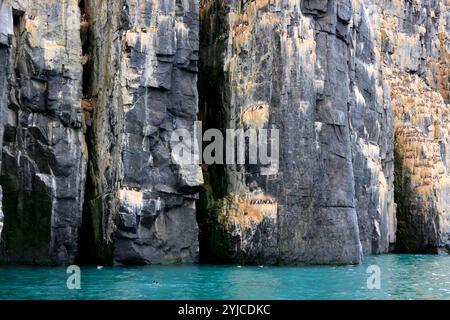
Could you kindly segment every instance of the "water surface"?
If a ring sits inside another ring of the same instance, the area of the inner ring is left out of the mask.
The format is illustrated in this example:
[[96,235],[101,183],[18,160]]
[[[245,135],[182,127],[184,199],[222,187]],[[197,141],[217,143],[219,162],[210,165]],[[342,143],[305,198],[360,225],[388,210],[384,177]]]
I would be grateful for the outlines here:
[[[450,299],[450,256],[426,255],[383,255],[366,257],[364,263],[358,266],[268,267],[192,265],[180,266],[107,267],[100,269],[93,267],[81,267],[81,290],[68,290],[66,283],[67,279],[66,268],[58,267],[0,267],[0,299]],[[366,281],[370,275],[365,272],[370,265],[378,265],[381,271],[381,290],[368,290]]]

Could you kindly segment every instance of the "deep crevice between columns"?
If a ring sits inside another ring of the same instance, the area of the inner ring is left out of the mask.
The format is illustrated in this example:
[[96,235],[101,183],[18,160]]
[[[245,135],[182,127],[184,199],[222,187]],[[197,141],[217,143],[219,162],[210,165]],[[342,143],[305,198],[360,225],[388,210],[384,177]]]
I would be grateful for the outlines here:
[[92,95],[92,73],[93,69],[92,56],[92,36],[90,31],[91,21],[86,4],[87,0],[81,0],[79,3],[81,17],[80,26],[80,35],[82,46],[82,58],[83,68],[82,87],[83,97],[82,104],[84,120],[84,135],[87,155],[88,159],[85,187],[85,191],[82,215],[82,222],[79,234],[79,245],[78,262],[82,264],[99,264],[96,254],[95,237],[93,230],[95,223],[90,208],[90,204],[92,200],[92,196],[90,192],[93,188],[92,177],[90,173],[90,162],[93,148],[92,139],[93,132],[92,125],[92,117],[94,110],[94,101]]

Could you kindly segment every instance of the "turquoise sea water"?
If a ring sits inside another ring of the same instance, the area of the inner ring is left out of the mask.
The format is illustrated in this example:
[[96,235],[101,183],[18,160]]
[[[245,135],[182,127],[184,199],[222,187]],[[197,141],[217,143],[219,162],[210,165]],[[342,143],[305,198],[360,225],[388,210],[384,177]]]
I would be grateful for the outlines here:
[[[106,267],[101,269],[94,267],[81,267],[81,290],[68,290],[66,283],[67,279],[66,268],[58,267],[0,267],[0,299],[450,299],[450,256],[426,255],[382,255],[365,258],[364,264],[357,266],[272,267],[226,266],[197,265],[177,266]],[[367,279],[371,275],[365,272],[370,265],[377,265],[381,272],[381,289],[369,290],[367,286]]]

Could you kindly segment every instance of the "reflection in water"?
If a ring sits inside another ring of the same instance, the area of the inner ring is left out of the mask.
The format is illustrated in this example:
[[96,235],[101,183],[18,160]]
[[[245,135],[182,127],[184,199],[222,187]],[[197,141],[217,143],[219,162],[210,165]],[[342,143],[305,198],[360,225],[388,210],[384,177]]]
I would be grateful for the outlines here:
[[[416,255],[380,255],[366,258],[364,264],[359,266],[266,267],[234,266],[202,266],[196,265],[182,266],[107,267],[100,269],[93,267],[81,267],[81,290],[68,290],[66,285],[67,277],[66,268],[30,267],[0,267],[0,299],[450,299],[450,256]],[[366,272],[369,265],[378,265],[381,271],[381,290],[369,290],[366,284],[369,276]]]

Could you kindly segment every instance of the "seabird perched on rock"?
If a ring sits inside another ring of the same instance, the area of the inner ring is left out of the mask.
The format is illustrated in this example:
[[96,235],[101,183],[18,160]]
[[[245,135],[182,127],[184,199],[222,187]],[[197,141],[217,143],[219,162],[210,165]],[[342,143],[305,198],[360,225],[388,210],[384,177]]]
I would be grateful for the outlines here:
[[122,9],[121,20],[122,23],[126,28],[129,24],[130,26],[130,18],[128,10],[129,10],[128,6],[125,4]]

